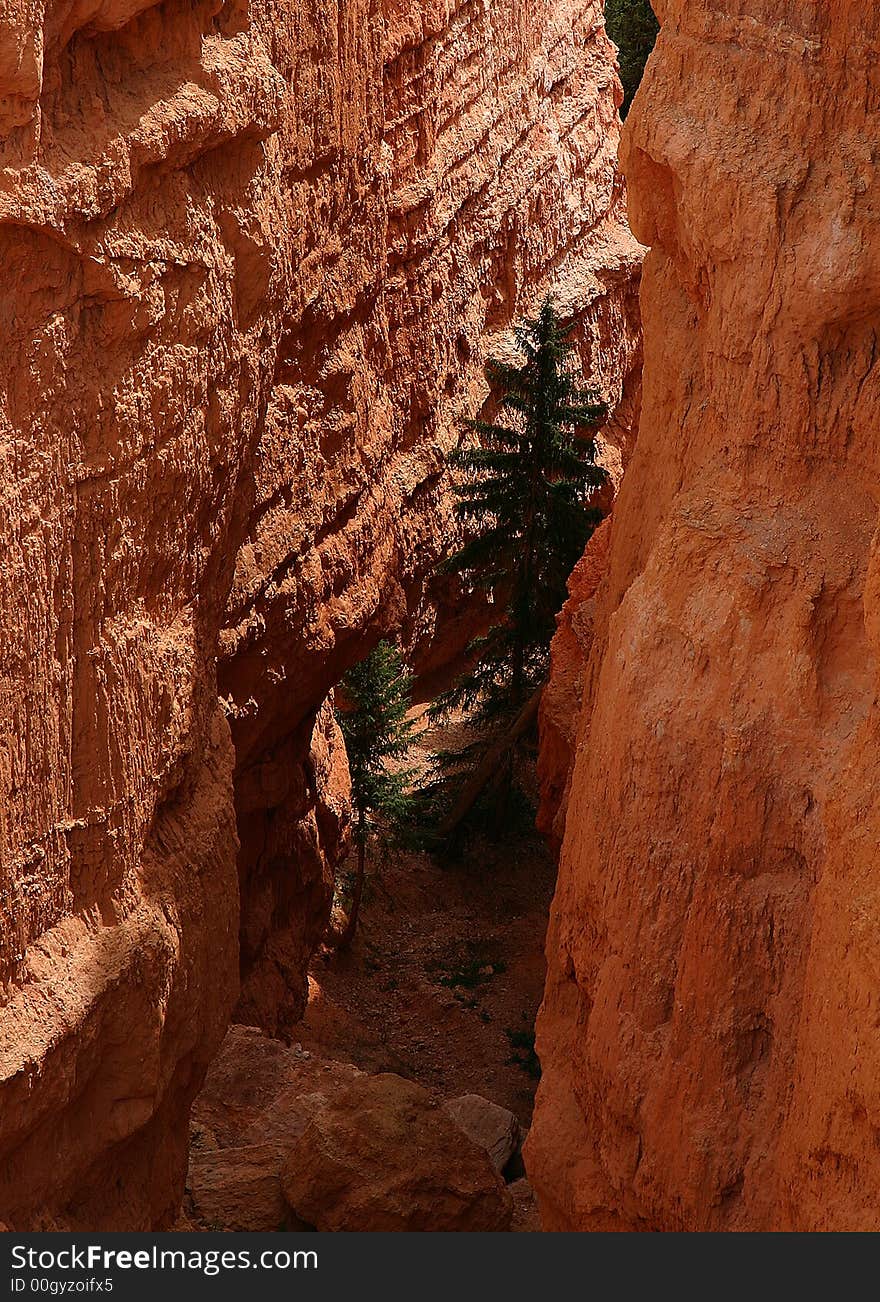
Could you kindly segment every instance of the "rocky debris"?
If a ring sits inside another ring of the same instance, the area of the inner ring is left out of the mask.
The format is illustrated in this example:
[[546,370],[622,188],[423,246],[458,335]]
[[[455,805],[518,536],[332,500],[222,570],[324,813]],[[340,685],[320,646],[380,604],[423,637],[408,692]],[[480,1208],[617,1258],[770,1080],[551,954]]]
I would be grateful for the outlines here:
[[484,1149],[471,1142],[442,1106],[421,1087],[392,1074],[362,1078],[321,1106],[286,1158],[282,1179],[285,1197],[295,1216],[323,1231],[500,1231],[510,1229],[514,1202]]
[[537,1200],[528,1179],[523,1177],[508,1185],[508,1190],[514,1202],[514,1209],[511,1230],[518,1233],[541,1232],[542,1228]]
[[643,280],[645,351],[643,412],[635,451],[615,505],[607,570],[595,596],[559,878],[548,940],[548,982],[536,1042],[544,1069],[525,1161],[548,1229],[851,1231],[880,1229],[880,1039],[876,1034],[880,935],[877,848],[880,843],[880,537],[876,528],[880,475],[880,173],[868,142],[876,138],[880,7],[869,1],[779,5],[778,0],[657,0],[662,33],[625,133],[624,156],[634,230],[651,247]]
[[228,1032],[193,1109],[185,1217],[176,1228],[269,1231],[298,1228],[283,1197],[281,1173],[287,1152],[326,1101],[361,1075],[351,1064],[318,1059],[304,1049],[271,1039],[254,1027],[232,1026]]
[[[420,1086],[394,1075],[365,1075],[351,1064],[333,1061],[264,1036],[257,1028],[232,1026],[194,1107],[186,1206],[177,1229],[274,1231],[279,1228],[382,1229],[507,1229],[515,1207],[518,1227],[528,1228],[528,1200],[520,1180],[512,1203],[487,1150],[492,1142],[508,1167],[520,1135],[519,1123],[508,1111],[472,1094],[443,1105]],[[488,1142],[475,1139],[450,1112],[452,1107]]]
[[521,1128],[517,1117],[510,1111],[477,1094],[467,1094],[446,1102],[444,1106],[458,1126],[466,1133],[473,1142],[487,1151],[496,1171],[502,1173],[521,1145]]
[[350,1063],[322,1058],[264,1035],[257,1027],[231,1026],[193,1107],[191,1126],[192,1138],[191,1170],[204,1153],[222,1149],[237,1149],[268,1145],[287,1146],[304,1131],[314,1112],[331,1094],[337,1093],[360,1077],[359,1069]]
[[[343,963],[313,960],[307,1014],[292,1045],[267,1037],[256,1027],[231,1026],[194,1106],[188,1192],[178,1229],[207,1229],[228,1217],[237,1225],[254,1224],[252,1202],[262,1227],[277,1215],[283,1156],[321,1107],[363,1073],[391,1072],[417,1081],[439,1099],[478,1095],[480,1109],[500,1105],[502,1135],[508,1131],[510,1113],[520,1118],[520,1136],[531,1115],[534,1081],[512,1058],[509,1028],[531,1026],[543,983],[544,965],[541,942],[554,879],[554,866],[538,836],[518,843],[513,854],[479,843],[459,865],[442,867],[421,853],[396,856],[373,865],[381,874],[381,888],[370,894],[355,947]],[[239,1159],[248,1169],[258,1148],[266,1152],[266,1170],[245,1170],[244,1192],[235,1172]],[[516,1150],[503,1169],[504,1180],[520,1182],[522,1156]],[[282,1222],[291,1229],[294,1215],[286,1209]],[[471,984],[480,969],[493,971]]]

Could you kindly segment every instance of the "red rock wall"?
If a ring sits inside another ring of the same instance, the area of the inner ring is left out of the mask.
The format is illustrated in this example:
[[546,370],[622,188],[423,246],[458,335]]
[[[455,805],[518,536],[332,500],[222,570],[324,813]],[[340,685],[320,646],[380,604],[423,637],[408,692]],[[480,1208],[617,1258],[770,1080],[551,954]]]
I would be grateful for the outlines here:
[[572,775],[576,758],[586,668],[589,663],[595,630],[596,594],[607,574],[612,519],[607,516],[594,534],[569,580],[567,601],[560,615],[551,647],[550,672],[541,697],[539,721],[538,777],[541,798],[535,823],[556,854],[561,848]]
[[[442,455],[459,437],[457,418],[477,410],[485,394],[484,361],[498,335],[553,287],[563,310],[583,321],[584,354],[597,381],[616,403],[639,357],[635,284],[641,254],[626,225],[617,164],[616,80],[597,4],[554,1],[356,4],[342,28],[319,6],[293,23],[293,100],[279,139],[288,178],[290,280],[272,393],[258,456],[255,501],[232,589],[220,673],[221,693],[228,699],[236,748],[242,889],[242,999],[236,1016],[279,1034],[302,1014],[304,957],[326,925],[334,848],[340,835],[338,798],[325,802],[309,776],[305,744],[317,706],[342,673],[384,633],[401,629],[429,661],[455,652],[449,620],[438,631],[434,588],[424,582],[453,533]],[[292,893],[309,904],[291,911]]]
[[[267,177],[263,143],[278,128],[285,88],[256,35],[216,21],[217,4],[100,2],[5,5],[0,22],[3,181],[0,185],[0,420],[2,568],[0,572],[0,981],[0,1216],[17,1228],[64,1215],[75,1224],[138,1225],[160,1222],[171,1213],[184,1173],[186,1110],[233,1007],[237,981],[236,847],[229,728],[218,706],[214,667],[217,632],[232,575],[242,479],[252,460],[272,357],[262,320],[242,318],[237,263],[251,248],[237,218]],[[253,207],[254,263],[269,265],[261,214]]]
[[878,1229],[880,1066],[875,1029],[880,949],[877,660],[880,619],[877,536],[880,406],[876,132],[880,14],[874,5],[761,0],[657,0],[663,31],[629,126],[624,150],[634,230],[651,249],[643,274],[644,406],[636,449],[615,508],[607,575],[595,599],[592,646],[548,950],[551,971],[537,1039],[544,1071],[526,1159],[550,1229]]
[[[0,9],[0,332],[0,540],[0,983],[0,1218],[18,1229],[39,1223],[131,1228],[167,1222],[183,1183],[187,1110],[238,996],[238,868],[243,886],[244,1014],[282,1025],[296,1013],[304,963],[325,912],[327,865],[344,830],[345,770],[325,696],[337,676],[385,628],[426,623],[421,583],[448,526],[439,462],[457,411],[479,403],[487,341],[553,283],[603,338],[623,316],[633,248],[622,226],[610,57],[594,0],[423,3],[293,0],[12,0]],[[612,389],[629,345],[602,358],[602,379]]]

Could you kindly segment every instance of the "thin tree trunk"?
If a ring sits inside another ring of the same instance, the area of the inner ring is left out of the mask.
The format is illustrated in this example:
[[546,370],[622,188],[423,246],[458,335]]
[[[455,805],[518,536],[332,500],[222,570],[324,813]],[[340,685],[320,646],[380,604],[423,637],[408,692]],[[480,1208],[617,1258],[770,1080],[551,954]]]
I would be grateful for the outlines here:
[[536,435],[532,440],[532,456],[529,474],[529,497],[523,537],[524,543],[518,583],[514,600],[514,643],[512,673],[512,690],[513,700],[517,707],[523,704],[525,685],[525,642],[523,624],[524,607],[528,607],[532,594],[535,541],[535,519],[537,507],[538,484],[540,469],[536,447],[538,440],[537,432],[541,427],[541,418],[535,418]]
[[465,784],[448,816],[441,825],[439,831],[441,836],[448,837],[459,825],[469,812],[485,787],[497,772],[499,764],[513,745],[527,730],[537,717],[543,690],[543,683],[534,693],[522,709],[512,725],[489,749],[475,772]]
[[351,945],[355,937],[363,892],[365,873],[366,833],[366,812],[360,810],[356,834],[357,840],[357,860],[356,875],[352,898],[352,902],[346,926],[340,938],[336,947],[339,951],[347,950]]
[[512,661],[512,693],[513,701],[517,706],[521,704],[524,690],[525,668],[524,662],[525,658],[523,640],[518,630],[514,631],[514,645]]

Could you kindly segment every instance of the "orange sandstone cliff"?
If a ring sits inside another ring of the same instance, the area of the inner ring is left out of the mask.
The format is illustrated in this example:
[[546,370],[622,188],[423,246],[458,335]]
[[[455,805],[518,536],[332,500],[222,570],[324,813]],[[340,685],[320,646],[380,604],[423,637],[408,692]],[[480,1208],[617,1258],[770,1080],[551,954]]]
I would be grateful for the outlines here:
[[643,277],[644,401],[638,442],[614,513],[607,566],[590,610],[589,659],[548,949],[550,972],[537,1040],[544,1071],[526,1159],[547,1228],[876,1230],[880,1224],[880,1039],[880,940],[877,657],[880,650],[880,550],[876,539],[880,482],[880,257],[876,123],[880,89],[880,14],[874,4],[788,0],[656,0],[663,30],[626,133],[624,152],[634,233],[651,247]]
[[0,7],[0,330],[0,544],[0,1219],[13,1226],[136,1228],[168,1223],[183,1185],[188,1107],[232,1013],[284,1030],[301,1008],[304,965],[326,918],[331,863],[346,826],[347,773],[327,694],[340,673],[391,628],[428,642],[437,616],[425,580],[449,525],[440,451],[455,438],[454,416],[483,399],[482,364],[494,336],[552,286],[601,351],[596,377],[614,400],[636,352],[627,313],[638,253],[623,223],[612,58],[596,0],[344,0],[330,7],[313,0],[13,0]]
[[[274,1032],[289,1030],[302,1011],[304,963],[327,920],[334,851],[340,834],[340,784],[316,782],[308,745],[316,710],[341,673],[387,631],[402,629],[410,644],[454,646],[441,624],[447,605],[426,578],[454,532],[442,457],[459,438],[458,417],[477,410],[485,394],[484,363],[494,339],[551,287],[563,312],[581,321],[586,363],[611,402],[618,404],[638,363],[636,284],[642,255],[626,224],[617,165],[617,82],[599,5],[585,2],[397,3],[355,7],[340,31],[317,7],[308,27],[314,49],[337,46],[334,68],[303,66],[288,123],[287,226],[293,275],[283,307],[273,386],[257,456],[255,498],[238,558],[222,645],[219,690],[228,703],[237,758],[236,782],[242,892],[242,994],[237,1016]],[[332,729],[324,743],[331,773],[340,745]]]

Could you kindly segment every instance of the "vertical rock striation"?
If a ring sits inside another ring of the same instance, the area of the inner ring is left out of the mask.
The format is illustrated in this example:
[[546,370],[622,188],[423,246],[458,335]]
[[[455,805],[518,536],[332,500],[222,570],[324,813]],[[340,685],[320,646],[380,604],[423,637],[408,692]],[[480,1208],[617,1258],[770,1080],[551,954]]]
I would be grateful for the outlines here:
[[287,181],[289,279],[273,386],[258,454],[255,501],[236,569],[223,641],[220,685],[229,705],[236,751],[242,894],[242,997],[237,1016],[275,1033],[286,1031],[302,1014],[304,957],[326,924],[334,849],[343,831],[338,787],[326,801],[307,754],[315,712],[340,675],[387,631],[400,631],[423,647],[439,632],[448,655],[455,641],[437,627],[440,592],[425,583],[453,533],[443,454],[459,439],[458,418],[477,411],[486,393],[483,367],[493,341],[552,287],[563,310],[584,324],[581,336],[590,371],[615,404],[638,361],[636,285],[641,253],[626,224],[617,159],[619,89],[598,3],[388,0],[383,4],[353,3],[343,24],[317,4],[295,14],[280,65],[294,89],[280,138]]
[[663,31],[631,119],[624,150],[634,230],[650,247],[641,292],[645,334],[644,404],[638,441],[614,514],[607,574],[594,599],[592,640],[549,944],[550,971],[538,1038],[544,1073],[526,1158],[548,1228],[857,1230],[878,1228],[880,1057],[876,1032],[880,946],[877,663],[880,616],[877,510],[880,464],[880,258],[876,132],[880,16],[874,5],[761,0],[657,0]]
[[239,259],[269,267],[259,196],[267,175],[263,142],[278,128],[285,87],[254,33],[219,21],[217,3],[7,3],[0,19],[3,175],[0,184],[0,421],[1,653],[0,661],[0,1214],[16,1227],[51,1222],[131,1227],[162,1223],[172,1213],[186,1164],[186,1112],[233,1007],[237,983],[236,839],[229,728],[218,706],[214,663],[242,510],[242,481],[252,460],[272,359],[261,319],[242,317]]
[[[167,1223],[183,1183],[187,1110],[238,996],[239,877],[245,1016],[282,1028],[296,1015],[304,965],[327,908],[327,866],[345,829],[345,765],[326,695],[340,672],[388,628],[429,636],[432,611],[424,580],[449,528],[440,464],[458,412],[480,403],[487,342],[552,284],[596,338],[610,339],[626,316],[635,255],[622,219],[611,60],[596,0],[345,1],[330,7],[313,0],[11,0],[0,8],[0,329],[4,340],[0,368],[0,613],[0,1218],[9,1224],[133,1228]],[[627,337],[597,367],[612,392],[633,350]]]

